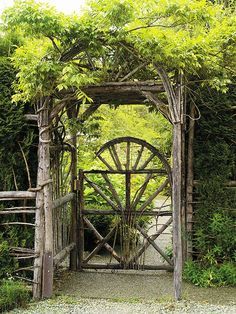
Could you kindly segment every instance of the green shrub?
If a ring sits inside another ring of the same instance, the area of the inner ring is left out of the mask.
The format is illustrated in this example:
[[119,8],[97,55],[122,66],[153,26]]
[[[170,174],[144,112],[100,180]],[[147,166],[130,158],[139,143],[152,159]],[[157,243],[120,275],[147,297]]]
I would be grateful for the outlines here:
[[10,255],[10,251],[8,243],[5,239],[4,241],[2,234],[0,232],[0,279],[5,278],[10,275],[13,270],[14,270],[16,266],[16,262]]
[[11,281],[9,280],[5,280],[0,283],[0,312],[8,311],[16,307],[20,307],[25,306],[30,299],[30,295],[29,290],[23,283]]
[[198,286],[205,287],[228,286],[236,286],[236,265],[232,263],[228,262],[218,265],[205,266],[205,267],[198,262],[194,261],[186,262],[184,270],[184,279]]

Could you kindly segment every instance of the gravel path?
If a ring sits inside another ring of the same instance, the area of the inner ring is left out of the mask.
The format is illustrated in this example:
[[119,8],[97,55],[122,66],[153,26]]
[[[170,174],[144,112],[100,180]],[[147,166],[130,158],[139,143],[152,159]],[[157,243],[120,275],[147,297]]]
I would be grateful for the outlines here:
[[92,299],[78,299],[70,297],[60,297],[54,299],[33,304],[26,310],[16,310],[9,313],[15,314],[19,313],[30,314],[50,314],[54,313],[58,314],[67,313],[99,314],[126,314],[130,313],[135,314],[156,313],[160,314],[169,313],[175,313],[208,314],[212,313],[217,314],[236,314],[236,305],[216,305],[193,302],[186,301],[176,302],[159,302],[161,303],[153,302],[138,302],[134,300],[129,302],[115,301],[100,299],[101,300]]

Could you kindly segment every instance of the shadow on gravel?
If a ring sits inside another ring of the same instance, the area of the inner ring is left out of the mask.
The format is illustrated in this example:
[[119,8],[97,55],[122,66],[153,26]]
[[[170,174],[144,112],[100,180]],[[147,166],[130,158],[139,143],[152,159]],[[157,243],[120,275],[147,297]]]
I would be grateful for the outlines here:
[[[108,271],[84,271],[80,272],[60,272],[57,274],[56,287],[57,294],[69,295],[81,298],[98,298],[129,301],[133,300],[158,301],[168,301],[172,300],[173,293],[172,282],[172,273],[162,272],[132,271],[127,272],[121,271],[112,272]],[[184,282],[183,287],[183,299],[187,300],[204,302],[214,304],[227,304],[235,302],[236,288],[223,287],[219,288],[201,288]]]

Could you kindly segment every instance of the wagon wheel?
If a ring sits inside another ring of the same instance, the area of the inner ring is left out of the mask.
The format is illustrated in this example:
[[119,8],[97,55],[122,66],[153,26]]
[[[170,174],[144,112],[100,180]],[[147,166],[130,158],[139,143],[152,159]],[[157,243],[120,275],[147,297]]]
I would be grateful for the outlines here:
[[[150,165],[158,158],[170,179],[171,174],[171,170],[169,165],[165,158],[155,147],[143,140],[137,138],[131,137],[121,137],[110,141],[103,145],[100,149],[96,154],[96,155],[108,169],[112,171],[117,170],[136,170],[141,171],[146,169],[150,169]],[[108,159],[104,157],[105,155]]]

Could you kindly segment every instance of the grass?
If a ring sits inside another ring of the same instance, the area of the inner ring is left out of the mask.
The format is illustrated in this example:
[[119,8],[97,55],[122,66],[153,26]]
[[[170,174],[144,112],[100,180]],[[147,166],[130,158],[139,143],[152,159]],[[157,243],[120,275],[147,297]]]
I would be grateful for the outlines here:
[[29,289],[22,283],[8,280],[4,280],[0,282],[0,313],[8,311],[16,307],[21,307],[26,305],[30,299],[30,294]]

